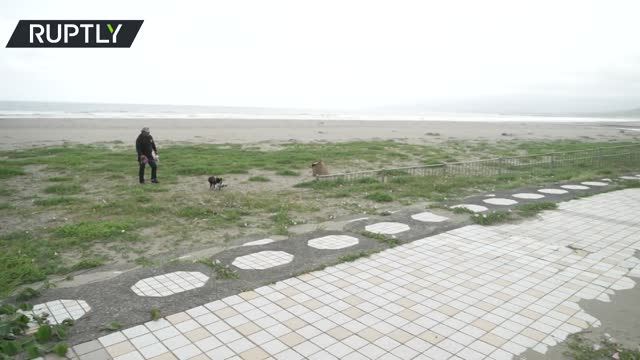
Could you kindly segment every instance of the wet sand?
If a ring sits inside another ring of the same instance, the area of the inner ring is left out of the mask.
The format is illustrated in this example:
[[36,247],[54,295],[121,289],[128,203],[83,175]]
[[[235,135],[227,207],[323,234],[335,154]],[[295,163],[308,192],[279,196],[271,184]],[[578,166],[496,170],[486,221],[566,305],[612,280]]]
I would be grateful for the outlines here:
[[142,127],[149,126],[157,142],[161,144],[181,142],[204,143],[237,143],[338,141],[382,139],[398,139],[411,143],[436,143],[452,139],[469,140],[536,139],[551,139],[587,138],[595,140],[630,140],[640,136],[640,122],[576,122],[566,123],[544,122],[516,122],[406,121],[316,120],[187,119],[42,119],[22,119],[0,119],[0,149],[9,149],[27,147],[35,145],[52,145],[66,143],[94,143],[120,141],[132,144]]

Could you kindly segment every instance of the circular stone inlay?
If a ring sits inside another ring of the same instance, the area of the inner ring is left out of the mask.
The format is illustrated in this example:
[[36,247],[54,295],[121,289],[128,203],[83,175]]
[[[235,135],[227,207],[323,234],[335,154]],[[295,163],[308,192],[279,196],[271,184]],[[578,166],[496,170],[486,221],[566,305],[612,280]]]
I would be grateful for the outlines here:
[[569,192],[567,190],[557,189],[540,189],[537,191],[542,193],[549,194],[565,194]]
[[280,251],[263,251],[238,257],[231,264],[241,269],[248,269],[261,270],[282,265],[289,263],[293,260],[294,256],[286,252]]
[[411,228],[407,225],[402,223],[392,222],[382,222],[370,225],[365,227],[365,230],[373,233],[382,234],[395,234],[409,230]]
[[589,189],[589,187],[581,185],[562,185],[561,187],[566,189],[575,190],[584,190]]
[[254,246],[267,244],[272,243],[275,241],[271,239],[266,238],[268,239],[262,239],[249,242],[246,243],[241,246]]
[[[76,320],[80,318],[90,311],[91,307],[83,300],[56,300],[32,306],[33,307],[32,312],[37,315],[50,314],[47,318],[51,324],[61,324],[66,319]],[[29,312],[24,312],[25,314],[29,314]]]
[[591,181],[584,181],[586,182],[581,182],[581,184],[591,186],[607,186],[608,184],[603,182]]
[[156,297],[163,297],[179,293],[201,287],[209,280],[209,277],[199,272],[190,272],[179,271],[142,279],[135,283],[130,289],[139,296]]
[[332,249],[332,250],[345,248],[348,247],[353,246],[359,243],[358,239],[354,237],[345,235],[331,235],[313,239],[308,241],[308,246],[319,249]]
[[411,216],[411,218],[418,221],[427,222],[442,222],[447,220],[450,218],[430,213],[432,212],[423,212],[421,213],[415,214]]
[[509,199],[501,198],[490,198],[488,199],[483,199],[483,202],[494,205],[513,205],[518,203],[517,201]]
[[488,209],[489,208],[480,205],[468,204],[459,204],[461,205],[457,205],[450,207],[453,208],[461,208],[466,209],[475,213],[487,211]]
[[629,180],[639,180],[640,178],[632,176],[621,176],[620,179]]
[[540,199],[545,197],[544,195],[532,193],[518,193],[512,195],[513,197],[523,199]]

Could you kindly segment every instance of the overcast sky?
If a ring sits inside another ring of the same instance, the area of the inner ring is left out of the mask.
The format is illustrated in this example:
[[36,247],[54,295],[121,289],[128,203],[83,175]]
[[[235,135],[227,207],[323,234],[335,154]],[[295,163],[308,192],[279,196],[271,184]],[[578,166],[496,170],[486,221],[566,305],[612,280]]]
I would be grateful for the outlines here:
[[[544,110],[602,110],[640,106],[640,1],[539,0],[425,1],[325,0],[141,1],[120,0],[98,1],[76,0],[56,1],[0,0],[0,100],[26,100],[213,105],[312,108],[377,108],[394,105],[452,106],[484,102]],[[141,19],[145,21],[131,49],[10,49],[4,48],[19,19]]]

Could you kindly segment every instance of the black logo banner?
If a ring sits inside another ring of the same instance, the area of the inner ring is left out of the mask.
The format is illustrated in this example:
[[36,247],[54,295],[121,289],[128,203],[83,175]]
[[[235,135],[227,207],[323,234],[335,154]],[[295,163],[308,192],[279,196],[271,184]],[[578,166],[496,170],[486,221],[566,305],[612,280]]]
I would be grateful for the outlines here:
[[6,46],[8,48],[39,48],[52,47],[75,48],[130,48],[144,20],[20,20]]

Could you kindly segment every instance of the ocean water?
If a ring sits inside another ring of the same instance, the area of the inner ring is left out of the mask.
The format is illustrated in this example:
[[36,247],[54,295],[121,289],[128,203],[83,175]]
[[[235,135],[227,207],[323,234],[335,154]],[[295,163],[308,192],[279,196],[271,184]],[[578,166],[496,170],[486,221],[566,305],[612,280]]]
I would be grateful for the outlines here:
[[521,122],[571,122],[638,121],[638,119],[591,117],[545,116],[482,113],[456,113],[430,112],[413,114],[401,113],[354,111],[340,111],[285,109],[246,107],[226,107],[204,106],[124,104],[71,103],[51,102],[32,102],[0,101],[0,119],[13,118],[90,119],[97,118],[114,119],[112,118],[133,119],[247,119],[284,120],[356,120],[379,121],[397,120],[402,121],[449,121],[494,122],[514,121]]

